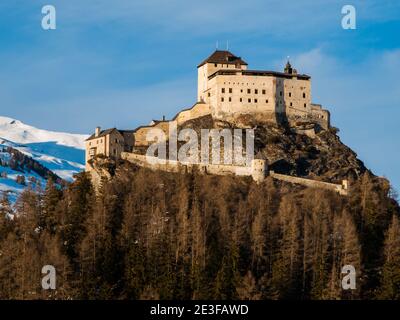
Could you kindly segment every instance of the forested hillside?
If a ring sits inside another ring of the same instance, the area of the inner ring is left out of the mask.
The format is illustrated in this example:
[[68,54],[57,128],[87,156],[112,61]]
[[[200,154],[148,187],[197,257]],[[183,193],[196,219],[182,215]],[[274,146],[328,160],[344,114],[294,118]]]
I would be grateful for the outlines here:
[[[400,299],[400,239],[399,208],[386,180],[374,177],[367,171],[352,186],[350,195],[346,198],[335,193],[275,182],[269,177],[260,186],[245,178],[155,172],[125,164],[120,166],[112,180],[104,183],[97,197],[89,179],[83,172],[64,190],[59,190],[51,181],[40,194],[27,189],[17,201],[14,219],[5,218],[10,209],[7,200],[3,199],[0,218],[0,299],[7,299],[157,299]],[[57,291],[45,291],[41,289],[41,267],[47,264],[55,265],[57,272]],[[355,266],[357,273],[357,290],[343,291],[340,285],[341,269],[346,263]]]

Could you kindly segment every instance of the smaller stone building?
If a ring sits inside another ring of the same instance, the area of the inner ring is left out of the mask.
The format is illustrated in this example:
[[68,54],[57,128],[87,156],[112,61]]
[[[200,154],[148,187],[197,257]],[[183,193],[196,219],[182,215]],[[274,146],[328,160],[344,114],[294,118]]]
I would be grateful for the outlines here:
[[85,161],[86,167],[86,171],[90,171],[91,167],[89,161],[98,155],[102,155],[108,158],[119,159],[122,152],[132,152],[133,150],[134,139],[132,130],[118,130],[114,128],[103,130],[102,131],[100,127],[96,127],[95,132],[85,141],[86,147]]

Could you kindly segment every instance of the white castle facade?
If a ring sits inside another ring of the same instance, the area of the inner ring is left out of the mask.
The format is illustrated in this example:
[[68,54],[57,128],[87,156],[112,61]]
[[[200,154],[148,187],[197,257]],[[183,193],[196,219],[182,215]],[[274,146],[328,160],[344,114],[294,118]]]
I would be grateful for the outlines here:
[[328,128],[330,120],[329,112],[318,105],[312,103],[311,96],[311,76],[297,73],[288,62],[283,72],[256,70],[249,70],[247,62],[227,51],[216,51],[198,66],[198,101],[203,102],[209,105],[213,118],[230,122],[234,122],[245,116],[250,116],[261,122],[289,120],[289,122],[305,120],[311,120],[318,123],[324,128]]

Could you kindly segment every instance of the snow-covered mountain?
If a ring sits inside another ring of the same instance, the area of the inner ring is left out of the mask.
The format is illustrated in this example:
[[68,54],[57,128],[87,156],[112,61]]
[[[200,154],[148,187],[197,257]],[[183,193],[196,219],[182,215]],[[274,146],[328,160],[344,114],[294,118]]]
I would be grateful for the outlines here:
[[16,150],[29,157],[61,178],[70,181],[73,179],[73,174],[84,170],[84,141],[89,135],[83,135],[49,131],[36,128],[25,124],[20,121],[6,117],[0,117],[0,192],[9,191],[12,198],[14,197],[26,187],[16,182],[17,176],[23,175],[26,181],[37,181],[44,185],[46,180],[33,170],[27,170],[23,168],[12,169],[9,164],[16,155],[12,150]]

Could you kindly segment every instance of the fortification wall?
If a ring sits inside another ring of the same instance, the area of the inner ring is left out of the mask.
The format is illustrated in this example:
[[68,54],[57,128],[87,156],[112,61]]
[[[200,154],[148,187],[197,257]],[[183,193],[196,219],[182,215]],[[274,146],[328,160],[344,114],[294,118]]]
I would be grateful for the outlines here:
[[160,121],[154,125],[150,126],[141,127],[136,130],[133,135],[134,135],[134,146],[137,147],[147,146],[150,144],[149,143],[146,139],[146,137],[149,131],[154,129],[157,128],[162,130],[166,136],[167,137],[168,136],[169,126],[169,121]]
[[321,105],[312,104],[310,111],[296,109],[291,107],[287,107],[286,116],[290,123],[294,123],[306,121],[309,122],[311,121],[320,125],[322,128],[327,129],[330,127],[330,114],[328,110],[322,109]]
[[195,104],[192,108],[179,112],[174,118],[178,125],[180,125],[185,122],[191,120],[205,116],[211,114],[210,105],[206,103],[202,103],[200,102]]
[[271,177],[275,178],[275,179],[292,183],[299,184],[309,187],[329,190],[337,192],[342,195],[347,195],[348,191],[347,188],[348,190],[347,180],[343,180],[342,184],[336,184],[303,178],[296,177],[275,173],[274,171],[270,171],[269,173]]
[[[160,170],[170,172],[191,172],[196,169],[203,173],[207,173],[217,175],[251,176],[257,183],[262,182],[268,173],[266,163],[266,161],[261,159],[253,159],[251,167],[219,164],[203,164],[183,163],[173,160],[165,160],[162,164],[157,157],[148,157],[145,155],[136,154],[134,153],[124,152],[121,154],[121,158],[140,166],[155,170]],[[343,180],[342,184],[336,184],[285,175],[276,173],[271,170],[268,174],[275,179],[292,183],[299,184],[309,187],[329,190],[337,192],[342,195],[348,195],[348,184],[347,180]]]
[[[185,163],[173,160],[166,160],[161,163],[157,157],[147,157],[146,155],[134,154],[136,153],[123,152],[122,158],[130,162],[140,166],[155,170],[160,170],[170,172],[191,172],[194,170],[198,170],[199,172],[217,175],[252,176],[255,181],[262,181],[265,176],[265,171],[262,172],[262,180],[260,174],[263,168],[265,168],[265,160],[254,160],[257,161],[257,165],[253,165],[249,167],[245,166],[240,166],[220,164]],[[264,162],[260,165],[260,161]]]
[[160,121],[153,125],[141,127],[137,129],[134,133],[134,146],[139,147],[148,146],[150,143],[146,139],[148,132],[156,128],[161,129],[165,134],[167,139],[168,138],[170,123],[173,121],[176,121],[178,126],[185,122],[191,120],[205,116],[211,113],[209,104],[199,102],[195,104],[192,108],[182,111],[177,114],[172,121]]
[[322,106],[317,104],[312,104],[310,117],[315,121],[313,122],[319,123],[322,128],[327,129],[330,127],[330,113],[327,109],[322,109]]

